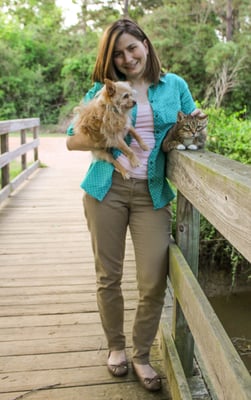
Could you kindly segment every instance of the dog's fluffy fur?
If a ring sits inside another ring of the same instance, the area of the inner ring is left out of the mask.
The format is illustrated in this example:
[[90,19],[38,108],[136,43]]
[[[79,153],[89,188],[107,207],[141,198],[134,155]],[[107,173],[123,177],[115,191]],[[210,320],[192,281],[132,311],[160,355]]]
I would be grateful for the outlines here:
[[83,105],[78,108],[78,116],[74,125],[74,135],[71,140],[78,139],[79,135],[87,135],[97,150],[92,150],[96,158],[105,160],[113,164],[117,170],[121,173],[124,179],[129,179],[128,173],[112,155],[108,148],[112,147],[120,149],[129,159],[132,166],[135,167],[140,165],[139,161],[132,149],[128,146],[124,140],[125,136],[129,133],[135,138],[143,150],[148,150],[147,146],[131,125],[129,113],[131,109],[136,103],[133,97],[133,91],[129,82],[114,82],[106,79],[104,87],[101,90],[89,103]]

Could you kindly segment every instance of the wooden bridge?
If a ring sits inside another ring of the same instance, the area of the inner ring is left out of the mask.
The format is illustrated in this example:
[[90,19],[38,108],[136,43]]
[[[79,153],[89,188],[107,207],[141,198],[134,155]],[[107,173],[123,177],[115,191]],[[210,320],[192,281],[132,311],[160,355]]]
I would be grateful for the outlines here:
[[[170,275],[172,283],[167,293],[167,300],[158,336],[155,341],[151,356],[153,365],[163,377],[163,390],[155,394],[147,393],[139,384],[131,370],[126,378],[113,378],[106,369],[107,349],[96,306],[94,265],[89,236],[83,214],[79,184],[89,164],[89,152],[67,152],[64,138],[54,137],[38,139],[38,119],[0,122],[2,186],[0,195],[0,400],[32,399],[39,400],[82,400],[205,399],[246,400],[251,399],[251,378],[200,289],[195,277],[198,252],[198,211],[191,206],[192,201],[201,213],[208,203],[213,222],[220,210],[210,208],[213,193],[220,208],[228,206],[222,222],[225,228],[228,212],[232,215],[237,228],[239,219],[245,214],[241,233],[244,243],[237,229],[233,233],[231,222],[226,229],[226,237],[231,239],[236,231],[235,245],[250,260],[250,238],[251,220],[250,201],[251,185],[250,170],[232,164],[233,180],[229,178],[228,167],[221,158],[196,154],[173,154],[170,159],[169,178],[173,180],[177,188],[184,187],[182,180],[188,179],[185,191],[179,194],[178,206],[179,214],[177,222],[179,248],[173,243],[170,249]],[[137,297],[133,251],[131,241],[128,235],[125,262],[123,288],[125,296],[125,328],[127,336],[127,353],[131,355],[131,328]],[[10,161],[21,156],[23,173],[12,181],[9,172]],[[218,187],[220,178],[216,173],[212,176],[211,168],[219,169],[219,161],[224,167],[224,186]],[[243,214],[237,214],[236,205],[240,200],[243,204]],[[8,134],[13,131],[22,133],[13,138]],[[32,129],[32,135],[27,137],[26,128]],[[186,257],[195,274],[188,268]],[[40,159],[44,168],[38,168]],[[179,156],[178,165],[174,158]],[[174,309],[171,308],[174,295]],[[224,194],[223,200],[220,191]]]

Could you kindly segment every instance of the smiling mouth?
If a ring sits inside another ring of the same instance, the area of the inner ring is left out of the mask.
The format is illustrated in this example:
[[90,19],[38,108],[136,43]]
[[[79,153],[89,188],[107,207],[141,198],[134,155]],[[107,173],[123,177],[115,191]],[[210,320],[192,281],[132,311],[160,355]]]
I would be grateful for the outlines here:
[[137,62],[134,64],[126,65],[125,68],[128,69],[134,69],[138,64],[138,62]]

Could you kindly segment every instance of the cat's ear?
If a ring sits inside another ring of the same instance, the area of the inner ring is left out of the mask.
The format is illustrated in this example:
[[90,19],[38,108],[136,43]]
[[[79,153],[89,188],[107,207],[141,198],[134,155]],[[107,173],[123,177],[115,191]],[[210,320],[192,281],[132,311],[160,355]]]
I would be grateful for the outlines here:
[[177,121],[182,121],[185,117],[186,115],[181,111],[179,111],[177,117]]

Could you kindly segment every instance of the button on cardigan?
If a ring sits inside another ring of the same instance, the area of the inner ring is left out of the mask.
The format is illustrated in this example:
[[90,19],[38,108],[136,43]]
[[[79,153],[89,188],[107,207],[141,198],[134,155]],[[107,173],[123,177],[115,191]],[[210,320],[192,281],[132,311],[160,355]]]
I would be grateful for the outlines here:
[[[154,123],[155,146],[151,152],[148,161],[148,187],[153,203],[153,209],[161,208],[168,204],[174,198],[174,194],[165,177],[166,165],[166,154],[162,151],[161,146],[168,130],[176,123],[178,111],[182,111],[186,114],[190,114],[196,107],[187,84],[182,78],[171,72],[161,76],[158,85],[149,85],[148,92],[148,99],[152,108]],[[80,186],[84,190],[90,195],[100,201],[106,196],[112,184],[112,177],[114,169],[114,165],[102,160],[94,160],[91,164]],[[102,87],[102,83],[96,82],[84,98],[84,102],[90,101]],[[132,111],[132,124],[135,125],[137,114],[137,104]],[[68,135],[74,135],[74,127],[72,123],[67,131]],[[118,149],[112,149],[115,158],[121,153]],[[125,141],[130,144],[131,138],[128,134]]]

